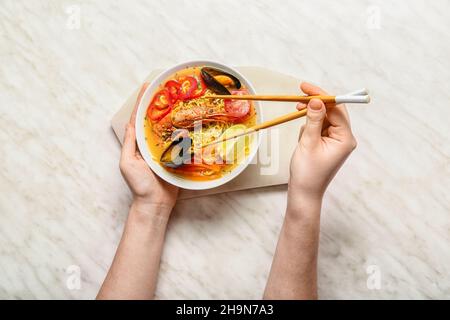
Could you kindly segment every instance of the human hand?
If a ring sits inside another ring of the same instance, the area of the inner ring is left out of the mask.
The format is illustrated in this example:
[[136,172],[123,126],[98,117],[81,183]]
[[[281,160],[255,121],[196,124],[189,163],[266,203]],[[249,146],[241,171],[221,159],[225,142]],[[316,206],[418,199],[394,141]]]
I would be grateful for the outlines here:
[[176,202],[178,194],[178,187],[171,185],[154,174],[143,158],[136,145],[135,121],[138,104],[148,84],[149,83],[145,83],[142,88],[138,96],[133,113],[127,125],[122,150],[120,162],[120,169],[123,176],[133,194],[133,200],[135,204],[141,205],[154,205],[161,206],[172,209]]
[[[307,106],[301,103],[297,105],[298,111],[307,107],[307,122],[301,129],[299,142],[291,159],[290,172],[289,191],[290,195],[299,194],[316,199],[321,199],[329,183],[351,152],[355,149],[357,144],[351,130],[349,117],[345,105],[330,105],[326,108],[322,101],[318,99],[312,99]],[[302,83],[300,87],[302,91],[308,95],[329,95],[318,87],[308,83]]]

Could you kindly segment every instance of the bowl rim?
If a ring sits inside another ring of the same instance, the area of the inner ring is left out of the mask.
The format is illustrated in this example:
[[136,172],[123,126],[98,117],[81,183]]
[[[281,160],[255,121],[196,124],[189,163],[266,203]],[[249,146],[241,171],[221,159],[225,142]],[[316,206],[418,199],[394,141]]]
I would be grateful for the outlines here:
[[[249,90],[250,94],[255,94],[256,92],[252,84],[247,78],[234,68],[218,62],[210,60],[193,60],[180,63],[164,70],[151,81],[144,92],[138,106],[135,121],[136,135],[136,139],[138,147],[142,156],[153,172],[168,183],[184,189],[193,190],[203,190],[215,188],[225,184],[237,177],[244,171],[253,160],[258,152],[261,141],[261,132],[256,133],[256,137],[253,141],[250,153],[242,163],[241,163],[230,172],[217,179],[201,181],[185,179],[164,169],[158,162],[154,160],[145,140],[144,121],[148,105],[155,91],[163,81],[176,72],[189,67],[202,66],[209,66],[219,68],[236,75],[244,84]],[[254,101],[254,106],[257,111],[257,118],[259,123],[263,122],[263,118],[259,101]]]

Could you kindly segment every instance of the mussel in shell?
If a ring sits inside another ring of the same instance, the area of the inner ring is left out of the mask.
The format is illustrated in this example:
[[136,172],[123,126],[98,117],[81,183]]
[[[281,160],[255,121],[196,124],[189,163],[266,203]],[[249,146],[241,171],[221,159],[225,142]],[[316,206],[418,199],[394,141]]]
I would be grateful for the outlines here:
[[161,156],[160,161],[164,166],[172,168],[176,168],[186,163],[190,163],[193,152],[192,149],[192,140],[188,135],[186,130],[180,130],[179,134],[175,136],[175,137]]
[[241,89],[241,84],[238,78],[233,75],[226,72],[222,70],[210,67],[205,67],[201,69],[201,75],[207,87],[214,91],[215,93],[223,95],[229,95],[231,94],[227,87],[237,89]]

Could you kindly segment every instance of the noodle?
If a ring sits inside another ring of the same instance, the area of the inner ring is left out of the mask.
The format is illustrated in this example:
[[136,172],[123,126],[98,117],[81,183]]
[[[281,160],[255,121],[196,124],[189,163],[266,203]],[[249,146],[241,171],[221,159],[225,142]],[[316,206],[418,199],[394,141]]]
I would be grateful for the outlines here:
[[[177,100],[171,107],[170,111],[166,116],[156,119],[146,117],[144,128],[148,146],[154,159],[160,162],[165,169],[175,174],[194,180],[209,180],[216,179],[232,171],[250,152],[250,147],[253,136],[245,136],[232,141],[228,141],[229,147],[222,143],[214,144],[207,147],[202,147],[219,139],[229,129],[238,126],[250,127],[256,123],[256,113],[253,105],[250,101],[250,109],[247,115],[239,118],[228,113],[223,99],[209,99],[204,96],[216,94],[207,87],[201,95],[195,98]],[[164,152],[171,145],[174,133],[180,129],[187,130],[187,134],[193,143],[189,151],[193,155],[190,164],[186,163],[174,168],[165,167],[161,162],[161,158]],[[177,80],[183,77],[190,76],[200,80],[200,67],[184,69],[166,80]],[[160,90],[165,88],[163,83]],[[244,155],[243,159],[240,155]]]

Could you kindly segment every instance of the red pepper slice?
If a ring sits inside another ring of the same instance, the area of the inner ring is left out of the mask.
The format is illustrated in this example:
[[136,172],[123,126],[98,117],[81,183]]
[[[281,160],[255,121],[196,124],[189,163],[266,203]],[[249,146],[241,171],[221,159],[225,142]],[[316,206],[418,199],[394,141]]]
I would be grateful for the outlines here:
[[147,116],[153,121],[158,121],[170,112],[172,108],[172,104],[169,92],[166,88],[156,93],[148,108],[147,112]]
[[155,95],[150,105],[152,105],[156,108],[160,110],[163,110],[171,106],[172,104],[169,92],[167,89],[163,89],[158,92]]
[[166,116],[172,109],[172,107],[167,107],[167,108],[162,110],[158,110],[155,106],[156,105],[150,105],[147,111],[147,115],[152,121],[156,122],[160,120]]
[[220,166],[216,164],[210,165],[202,163],[200,164],[185,164],[182,166],[178,168],[165,168],[170,171],[178,174],[201,178],[202,177],[215,177],[219,175],[220,173]]
[[178,100],[180,92],[180,87],[181,87],[180,83],[174,80],[168,80],[170,81],[166,82],[165,87],[169,93],[171,103],[175,103]]
[[180,87],[179,94],[178,98],[181,100],[186,100],[191,98],[191,95],[194,90],[196,90],[197,86],[197,80],[194,78],[190,76],[186,76],[179,79]]
[[191,93],[191,98],[197,98],[203,95],[205,92],[207,88],[202,78],[199,79],[201,80],[197,80],[197,86],[195,90]]

